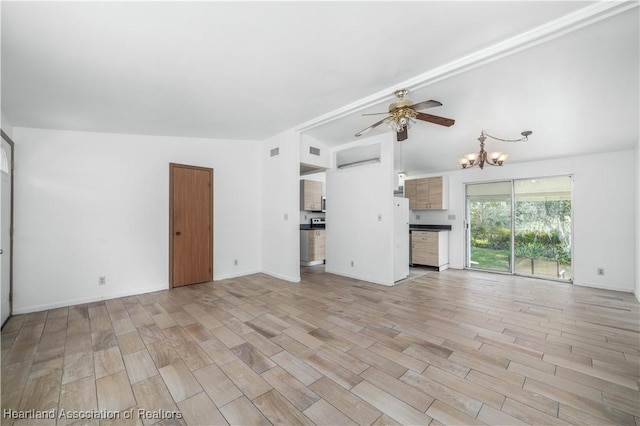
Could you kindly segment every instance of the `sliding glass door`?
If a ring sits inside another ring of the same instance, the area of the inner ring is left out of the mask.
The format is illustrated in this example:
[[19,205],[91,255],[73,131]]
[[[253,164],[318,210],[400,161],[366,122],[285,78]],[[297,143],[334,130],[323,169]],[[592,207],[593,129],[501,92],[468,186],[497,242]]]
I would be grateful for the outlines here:
[[570,176],[561,176],[548,178],[518,180],[514,181],[514,190],[515,212],[514,219],[515,237],[514,241],[515,267],[515,272],[519,274],[572,280],[572,249],[571,245],[572,237],[572,205],[571,201],[572,181]]
[[466,267],[471,268],[572,281],[572,178],[568,176],[553,177],[474,184],[467,184],[466,189],[467,208],[466,217],[467,246]]
[[466,188],[467,206],[467,267],[472,268],[506,272],[511,272],[512,210],[512,200],[511,182],[495,182],[492,183],[468,184]]

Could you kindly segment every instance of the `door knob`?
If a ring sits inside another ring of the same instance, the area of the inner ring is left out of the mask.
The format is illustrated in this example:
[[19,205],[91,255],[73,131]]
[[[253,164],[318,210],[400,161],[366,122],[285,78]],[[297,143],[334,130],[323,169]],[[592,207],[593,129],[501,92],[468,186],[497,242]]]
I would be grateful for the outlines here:
[[175,235],[180,236],[181,234],[181,232],[179,231],[175,233],[177,234]]

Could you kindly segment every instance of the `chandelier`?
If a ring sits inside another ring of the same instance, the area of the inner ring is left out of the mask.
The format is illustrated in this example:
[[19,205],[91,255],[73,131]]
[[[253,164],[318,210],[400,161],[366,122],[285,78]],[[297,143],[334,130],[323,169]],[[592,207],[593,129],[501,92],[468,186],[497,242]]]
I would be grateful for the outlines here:
[[503,139],[492,136],[488,134],[483,130],[478,140],[480,143],[480,152],[468,154],[458,161],[462,168],[470,168],[477,165],[481,169],[483,169],[485,164],[493,166],[502,166],[508,157],[508,154],[499,151],[488,153],[485,149],[485,141],[487,137],[504,142],[523,142],[528,140],[528,136],[532,135],[532,131],[525,131],[521,132],[522,138],[518,139]]

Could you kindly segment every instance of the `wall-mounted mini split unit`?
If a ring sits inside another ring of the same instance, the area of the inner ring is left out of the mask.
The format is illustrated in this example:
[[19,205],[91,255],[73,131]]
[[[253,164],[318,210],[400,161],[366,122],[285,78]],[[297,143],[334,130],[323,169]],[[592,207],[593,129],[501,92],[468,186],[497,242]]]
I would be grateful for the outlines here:
[[341,169],[375,163],[379,163],[381,156],[381,144],[377,143],[369,145],[355,147],[342,150],[336,152],[336,165],[338,169]]

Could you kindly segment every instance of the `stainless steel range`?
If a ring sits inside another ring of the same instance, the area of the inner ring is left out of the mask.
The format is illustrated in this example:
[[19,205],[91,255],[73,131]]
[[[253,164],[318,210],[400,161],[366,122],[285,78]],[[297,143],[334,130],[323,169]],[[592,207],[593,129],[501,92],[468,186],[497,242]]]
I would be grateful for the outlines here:
[[313,217],[315,218],[311,218],[311,222],[310,223],[312,228],[324,228],[326,223],[325,218],[323,217]]

